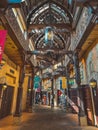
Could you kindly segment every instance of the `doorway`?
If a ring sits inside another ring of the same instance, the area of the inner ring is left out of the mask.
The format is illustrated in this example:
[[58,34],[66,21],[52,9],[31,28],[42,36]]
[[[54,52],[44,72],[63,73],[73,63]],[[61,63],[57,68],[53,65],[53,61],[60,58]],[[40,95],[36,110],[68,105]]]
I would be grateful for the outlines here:
[[5,88],[3,88],[3,85],[0,85],[0,118],[6,117],[6,116],[10,114],[11,110],[12,103],[14,90],[14,87],[10,86],[8,86]]

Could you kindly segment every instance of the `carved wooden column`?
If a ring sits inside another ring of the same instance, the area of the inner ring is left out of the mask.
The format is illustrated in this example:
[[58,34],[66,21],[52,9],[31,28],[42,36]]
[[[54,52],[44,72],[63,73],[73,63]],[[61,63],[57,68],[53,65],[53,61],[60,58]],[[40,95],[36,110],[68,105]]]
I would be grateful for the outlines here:
[[55,107],[54,106],[54,79],[52,77],[51,82],[51,86],[52,94],[51,97],[52,95],[51,100],[51,108]]
[[32,76],[30,78],[30,93],[29,97],[30,95],[29,108],[29,112],[32,112],[32,108],[34,103],[34,93],[33,89],[34,85],[34,69],[32,72]]
[[[70,73],[69,66],[66,66],[66,72],[67,84],[67,95],[69,99],[70,97],[70,87],[69,82],[70,78],[69,80],[70,76]],[[67,107],[69,107],[69,103],[67,101]]]
[[19,84],[17,95],[16,108],[15,112],[14,117],[17,116],[15,117],[20,117],[21,116],[21,112],[23,111],[21,111],[22,105],[22,97],[23,87],[22,87],[24,80],[25,74],[24,70],[25,72],[25,65],[23,65],[20,71]]
[[79,105],[78,103],[79,111],[78,115],[79,117],[79,125],[83,126],[81,125],[87,125],[86,121],[87,123],[87,120],[85,114],[84,108],[83,97],[82,92],[80,91],[82,91],[81,87],[81,83],[80,70],[79,63],[78,52],[75,52],[74,55],[73,59],[74,61],[75,73],[75,77],[77,85],[77,91],[78,101]]
[[14,124],[18,125],[19,124],[21,123],[21,118],[20,118],[22,114],[22,100],[23,88],[23,84],[25,76],[25,63],[26,59],[25,54],[21,55],[23,56],[23,63],[20,69],[19,81],[19,85],[17,93],[16,107],[16,108],[15,112],[13,116],[14,116]]

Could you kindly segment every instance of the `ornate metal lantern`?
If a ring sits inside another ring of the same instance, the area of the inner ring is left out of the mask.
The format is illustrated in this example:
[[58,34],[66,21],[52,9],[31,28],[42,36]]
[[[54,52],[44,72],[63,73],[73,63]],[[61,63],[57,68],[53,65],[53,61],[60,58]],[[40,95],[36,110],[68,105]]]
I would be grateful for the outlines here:
[[49,26],[50,27],[46,27],[45,30],[45,43],[47,44],[51,44],[53,41],[53,28]]

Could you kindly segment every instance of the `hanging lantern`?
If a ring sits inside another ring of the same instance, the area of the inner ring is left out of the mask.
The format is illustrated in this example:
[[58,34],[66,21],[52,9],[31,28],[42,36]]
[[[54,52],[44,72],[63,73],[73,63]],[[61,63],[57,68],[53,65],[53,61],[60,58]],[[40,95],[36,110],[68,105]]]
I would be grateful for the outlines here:
[[50,27],[46,27],[45,32],[45,43],[47,44],[51,44],[53,41],[53,29]]

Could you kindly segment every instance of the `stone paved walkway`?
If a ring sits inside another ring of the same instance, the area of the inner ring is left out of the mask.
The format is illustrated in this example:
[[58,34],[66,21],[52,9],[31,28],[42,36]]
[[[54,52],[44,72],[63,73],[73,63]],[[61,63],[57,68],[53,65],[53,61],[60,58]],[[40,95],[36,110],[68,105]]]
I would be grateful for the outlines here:
[[18,124],[15,122],[15,118],[14,118],[11,116],[9,116],[1,120],[0,121],[0,130],[98,130],[98,128],[89,126],[83,127],[78,126],[78,118],[76,114],[68,114],[64,112],[63,112],[59,109],[56,108],[54,109],[49,108],[51,107],[37,106],[33,109],[33,113],[23,113],[23,114],[21,118],[21,122],[22,123]]

